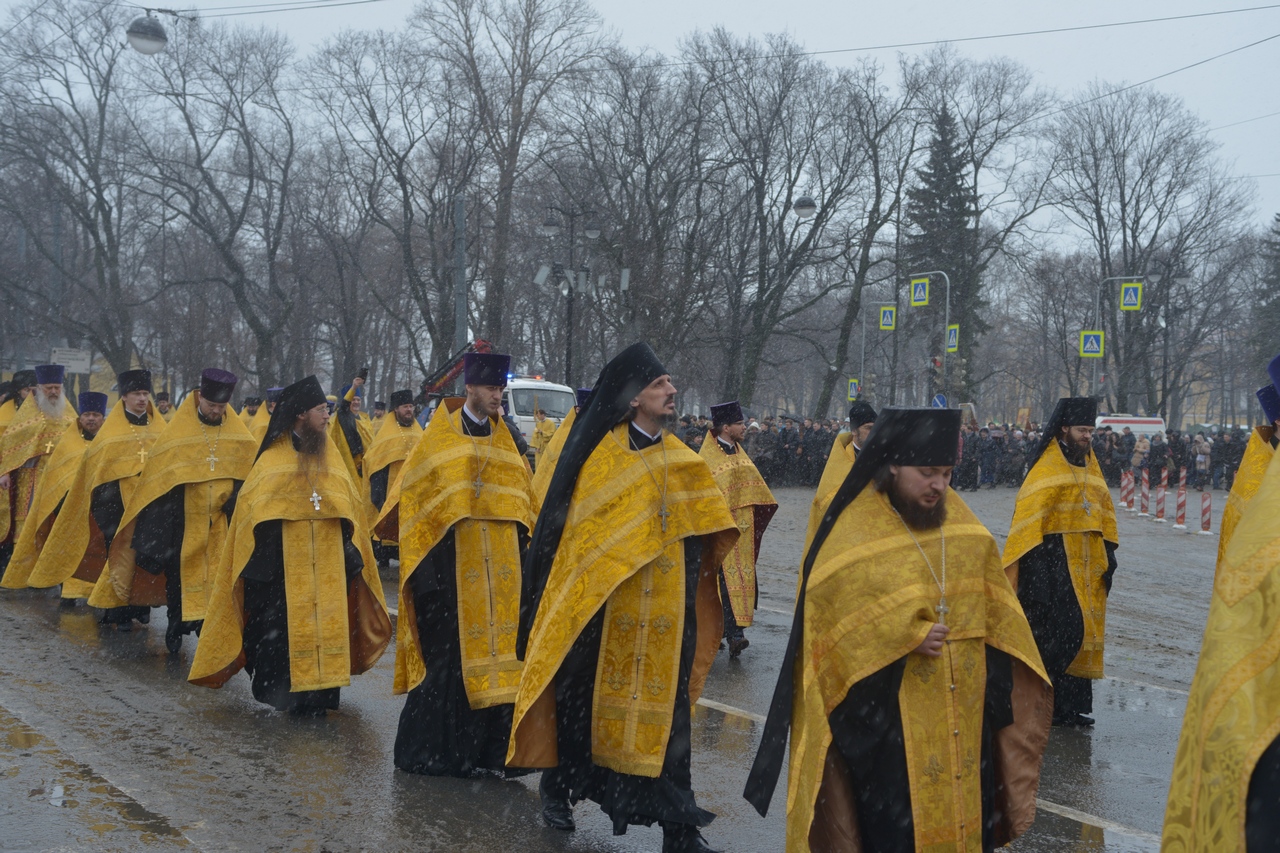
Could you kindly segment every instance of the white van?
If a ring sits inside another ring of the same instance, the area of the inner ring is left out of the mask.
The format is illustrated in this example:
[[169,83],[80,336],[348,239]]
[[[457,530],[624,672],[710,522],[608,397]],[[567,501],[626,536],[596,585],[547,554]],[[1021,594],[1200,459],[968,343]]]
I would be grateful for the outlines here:
[[576,399],[574,391],[567,386],[547,381],[540,376],[516,375],[509,378],[503,398],[508,413],[513,416],[523,436],[528,440],[533,433],[535,422],[534,412],[539,408],[546,411],[548,419],[553,421],[557,426],[574,406]]
[[1164,420],[1159,417],[1144,417],[1125,414],[1115,414],[1111,415],[1098,416],[1094,425],[1098,428],[1108,425],[1116,434],[1122,434],[1124,428],[1128,427],[1134,435],[1148,438],[1157,433],[1166,433],[1166,426]]

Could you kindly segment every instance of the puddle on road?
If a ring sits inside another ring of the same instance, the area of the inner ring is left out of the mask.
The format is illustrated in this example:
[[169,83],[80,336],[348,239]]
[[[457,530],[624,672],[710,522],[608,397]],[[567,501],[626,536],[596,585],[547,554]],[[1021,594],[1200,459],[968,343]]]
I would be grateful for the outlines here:
[[5,844],[40,846],[42,840],[65,840],[69,835],[79,840],[80,848],[104,851],[161,850],[191,849],[183,834],[162,816],[147,809],[88,767],[73,760],[48,739],[0,707],[0,813],[0,821],[18,833],[7,838]]

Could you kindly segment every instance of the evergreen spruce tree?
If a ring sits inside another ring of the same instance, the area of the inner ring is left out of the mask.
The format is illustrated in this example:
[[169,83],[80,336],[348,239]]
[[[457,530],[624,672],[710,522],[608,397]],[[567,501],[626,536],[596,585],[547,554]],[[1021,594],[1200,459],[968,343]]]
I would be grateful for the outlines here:
[[[976,205],[959,145],[955,120],[945,104],[935,118],[927,163],[917,171],[918,184],[908,191],[906,210],[908,225],[905,242],[906,261],[910,266],[908,271],[945,270],[951,281],[951,322],[959,324],[959,351],[949,357],[949,385],[953,402],[975,399],[970,373],[975,353],[975,343],[988,327],[981,317],[985,304],[981,298]],[[936,276],[931,284],[928,318],[931,355],[942,356],[944,343],[943,324],[946,292],[943,280]]]

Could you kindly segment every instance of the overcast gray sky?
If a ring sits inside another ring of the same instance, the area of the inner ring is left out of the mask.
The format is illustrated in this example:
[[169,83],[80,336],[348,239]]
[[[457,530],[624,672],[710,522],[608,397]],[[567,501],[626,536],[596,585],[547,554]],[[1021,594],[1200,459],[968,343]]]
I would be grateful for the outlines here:
[[[1061,4],[1032,0],[994,0],[960,3],[950,0],[911,0],[877,3],[842,0],[643,0],[597,0],[594,5],[626,46],[672,53],[689,33],[722,25],[740,36],[786,31],[809,50],[829,51],[908,42],[930,42],[1031,30],[1079,26],[1270,5],[1266,0],[1084,0]],[[1135,83],[1280,33],[1280,6],[1237,14],[1077,32],[1023,36],[959,44],[960,52],[972,58],[1006,55],[1028,66],[1041,84],[1068,95],[1093,79]],[[1166,77],[1152,85],[1179,96],[1209,124],[1225,158],[1239,176],[1256,176],[1256,221],[1265,225],[1280,208],[1280,125],[1280,38]],[[398,28],[412,11],[414,0],[386,0],[366,5],[235,18],[277,26],[289,33],[304,51],[344,28]],[[928,49],[923,47],[839,53],[824,58],[836,65],[870,54],[891,66],[899,52],[917,53]],[[253,0],[207,0],[195,6],[224,6]]]

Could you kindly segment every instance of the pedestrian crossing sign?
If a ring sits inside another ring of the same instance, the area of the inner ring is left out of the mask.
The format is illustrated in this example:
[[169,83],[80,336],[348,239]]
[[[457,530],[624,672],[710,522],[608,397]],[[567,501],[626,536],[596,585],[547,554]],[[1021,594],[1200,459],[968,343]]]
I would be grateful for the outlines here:
[[1141,310],[1142,300],[1142,292],[1143,286],[1142,282],[1129,282],[1121,284],[1121,300],[1120,309],[1126,311],[1137,311]]
[[1104,332],[1099,330],[1087,330],[1080,333],[1079,354],[1081,358],[1102,358],[1104,353]]
[[958,351],[958,340],[959,324],[952,324],[947,326],[946,343],[946,352],[950,353],[954,353]]
[[929,277],[916,278],[911,280],[911,305],[914,307],[923,307],[928,305],[929,301]]
[[894,330],[896,327],[896,308],[892,307],[882,307],[880,310],[880,317],[879,328],[882,330]]
[[847,399],[851,402],[856,400],[860,394],[860,380],[856,378],[849,378],[848,383],[848,390]]

